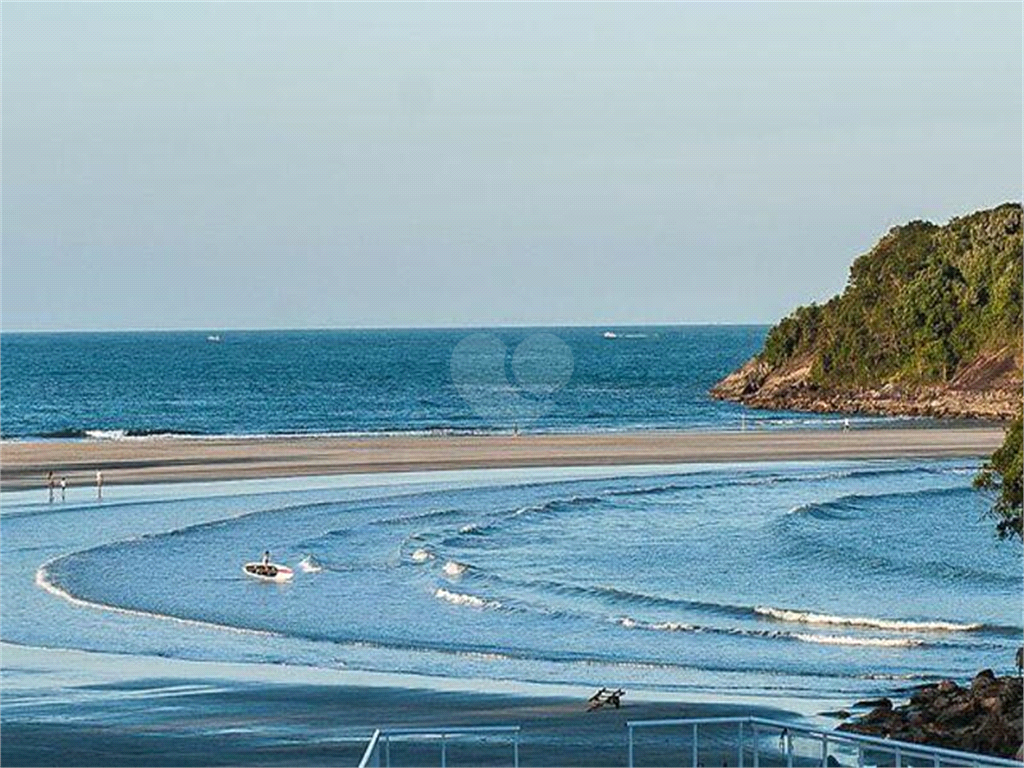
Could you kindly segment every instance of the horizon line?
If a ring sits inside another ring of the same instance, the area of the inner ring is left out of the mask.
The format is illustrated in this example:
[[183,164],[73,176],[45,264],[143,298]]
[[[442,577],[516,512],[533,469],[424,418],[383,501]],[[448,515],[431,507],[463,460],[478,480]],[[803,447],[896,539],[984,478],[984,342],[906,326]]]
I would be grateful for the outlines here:
[[485,325],[424,325],[420,326],[404,325],[298,326],[237,327],[215,326],[108,328],[36,329],[7,329],[0,327],[0,335],[13,334],[153,333],[208,333],[318,331],[393,331],[525,329],[578,328],[613,330],[629,328],[721,327],[746,327],[769,326],[777,322],[757,322],[685,321],[681,322],[641,323],[581,323],[525,324],[501,323]]

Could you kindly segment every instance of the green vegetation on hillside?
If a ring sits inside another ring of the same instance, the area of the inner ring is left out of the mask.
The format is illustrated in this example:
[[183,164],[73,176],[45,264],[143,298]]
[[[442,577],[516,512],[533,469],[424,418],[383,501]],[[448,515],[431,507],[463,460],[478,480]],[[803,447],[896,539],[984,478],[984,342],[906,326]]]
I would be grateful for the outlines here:
[[997,528],[1001,537],[1022,536],[1022,504],[1024,493],[1024,466],[1022,460],[1022,415],[1018,416],[1009,426],[1003,445],[996,451],[975,480],[975,486],[985,488],[999,488],[999,495],[993,510],[998,519]]
[[1022,316],[1022,254],[1021,204],[1010,203],[955,219],[943,227],[919,220],[893,229],[868,253],[858,258],[852,265],[846,290],[825,304],[801,307],[771,329],[759,359],[773,369],[795,359],[810,358],[812,382],[830,388],[849,389],[895,383],[912,385],[945,383],[985,350],[1020,349]]

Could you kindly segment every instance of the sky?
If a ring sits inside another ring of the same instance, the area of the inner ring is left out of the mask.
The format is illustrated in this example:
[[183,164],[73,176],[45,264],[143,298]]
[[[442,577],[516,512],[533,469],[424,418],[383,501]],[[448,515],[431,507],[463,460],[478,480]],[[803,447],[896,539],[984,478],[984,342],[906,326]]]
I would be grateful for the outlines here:
[[850,264],[893,225],[919,218],[937,222],[1022,197],[1022,7],[1020,3],[414,3],[4,3],[2,14],[2,330],[193,329],[773,322],[799,304],[825,300],[843,289]]

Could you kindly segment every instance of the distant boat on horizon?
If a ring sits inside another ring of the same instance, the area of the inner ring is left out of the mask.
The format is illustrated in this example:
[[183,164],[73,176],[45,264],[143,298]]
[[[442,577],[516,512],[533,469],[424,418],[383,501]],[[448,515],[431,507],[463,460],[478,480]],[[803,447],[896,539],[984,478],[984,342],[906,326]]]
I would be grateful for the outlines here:
[[617,334],[615,332],[611,331],[606,331],[602,334],[604,338],[609,339],[613,339],[617,338]]
[[214,342],[214,343],[222,341],[221,336],[217,334],[211,334],[206,337],[207,342]]

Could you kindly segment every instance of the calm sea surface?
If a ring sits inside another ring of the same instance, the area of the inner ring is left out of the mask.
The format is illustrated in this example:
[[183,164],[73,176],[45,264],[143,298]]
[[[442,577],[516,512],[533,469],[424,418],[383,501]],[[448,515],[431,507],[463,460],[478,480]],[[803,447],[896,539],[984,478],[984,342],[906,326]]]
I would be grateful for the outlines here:
[[[1020,545],[995,540],[984,499],[969,486],[977,465],[959,460],[710,466],[591,478],[540,470],[465,475],[467,482],[257,493],[240,488],[230,495],[182,496],[167,488],[161,501],[112,497],[101,505],[90,501],[90,489],[76,489],[66,506],[21,494],[0,516],[2,638],[10,643],[151,655],[580,685],[615,685],[672,694],[731,692],[782,700],[831,698],[843,703],[938,678],[971,676],[984,666],[1008,671],[1022,634]],[[289,585],[257,583],[240,570],[266,548],[297,571]]]
[[[916,460],[689,466],[652,469],[514,470],[357,482],[294,480],[272,492],[259,483],[138,490],[116,488],[98,505],[87,488],[71,488],[67,503],[46,504],[44,491],[4,494],[0,528],[2,638],[6,642],[136,654],[628,688],[674,694],[728,691],[786,699],[831,697],[844,702],[943,677],[967,677],[985,667],[1007,670],[1021,638],[1022,548],[995,539],[987,499],[970,487],[979,462]],[[578,430],[738,428],[743,413],[754,428],[804,424],[836,429],[837,418],[754,412],[709,400],[707,387],[760,348],[764,327],[629,329],[225,333],[215,342],[198,333],[7,335],[2,336],[2,428],[5,439],[131,439],[164,433],[236,435],[426,431]],[[255,583],[240,567],[266,549],[298,571],[289,585]]]
[[451,431],[577,431],[643,428],[738,429],[743,413],[765,425],[834,425],[835,418],[782,413],[755,413],[736,405],[712,401],[706,393],[716,381],[760,350],[766,326],[684,326],[680,327],[505,329],[488,332],[459,330],[226,332],[215,342],[202,332],[42,334],[0,334],[0,436],[19,439],[145,436],[157,434],[222,435]]

